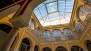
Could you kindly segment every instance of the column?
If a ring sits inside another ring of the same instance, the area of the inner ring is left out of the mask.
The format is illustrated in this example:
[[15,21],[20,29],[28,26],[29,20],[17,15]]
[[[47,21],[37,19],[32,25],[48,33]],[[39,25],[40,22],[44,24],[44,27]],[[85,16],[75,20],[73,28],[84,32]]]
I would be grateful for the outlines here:
[[66,40],[64,33],[62,31],[62,40]]
[[77,39],[78,39],[78,35],[75,29],[73,29],[74,34],[76,38]]
[[41,42],[43,39],[42,40],[43,34],[41,32],[40,37]]
[[54,38],[54,36],[52,34],[53,30],[50,30],[50,41],[55,41]]
[[79,49],[77,50],[82,51],[80,47],[79,48]]
[[54,48],[54,44],[52,44],[52,50],[55,51]]
[[66,43],[68,50],[69,51],[70,51],[68,44]]
[[18,32],[18,28],[14,27],[13,27],[8,36],[2,45],[0,49],[0,51],[9,51],[10,48]]

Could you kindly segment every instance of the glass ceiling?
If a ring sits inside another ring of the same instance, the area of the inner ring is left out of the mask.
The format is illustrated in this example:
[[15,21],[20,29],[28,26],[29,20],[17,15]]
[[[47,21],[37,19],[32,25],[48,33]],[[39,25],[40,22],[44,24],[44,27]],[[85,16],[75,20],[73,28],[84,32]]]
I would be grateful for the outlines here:
[[44,26],[49,26],[53,25],[66,24],[70,22],[70,20],[72,12],[74,1],[75,0],[46,0],[46,1],[37,6],[34,10],[35,11],[33,11],[37,18],[43,27]]

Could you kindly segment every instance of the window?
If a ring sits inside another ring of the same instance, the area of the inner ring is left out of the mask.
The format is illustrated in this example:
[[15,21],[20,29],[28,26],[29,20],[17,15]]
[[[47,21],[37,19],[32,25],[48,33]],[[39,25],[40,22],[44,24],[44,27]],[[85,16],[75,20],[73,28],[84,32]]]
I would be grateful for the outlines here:
[[75,29],[78,35],[80,35],[84,28],[80,23],[80,22],[75,21],[74,26]]
[[73,31],[70,29],[64,29],[64,34],[67,40],[74,39],[76,38]]
[[37,37],[41,38],[40,37],[40,29],[38,28],[37,27],[36,32]]
[[52,51],[49,47],[45,47],[45,49],[44,47],[42,51]]
[[67,49],[61,46],[57,47],[55,51],[67,51]]
[[61,40],[62,38],[62,32],[59,30],[54,30],[52,33],[53,38],[54,36],[54,40]]
[[89,5],[84,5],[80,7],[79,6],[78,12],[78,16],[85,26],[87,24],[91,17],[91,7],[87,6]]
[[35,24],[33,20],[34,19],[30,19],[29,25],[34,31],[35,25]]
[[84,51],[81,47],[77,46],[72,46],[71,49],[71,51]]
[[50,41],[50,39],[51,35],[49,30],[45,30],[43,34],[43,41]]
[[85,0],[85,2],[91,3],[91,0]]

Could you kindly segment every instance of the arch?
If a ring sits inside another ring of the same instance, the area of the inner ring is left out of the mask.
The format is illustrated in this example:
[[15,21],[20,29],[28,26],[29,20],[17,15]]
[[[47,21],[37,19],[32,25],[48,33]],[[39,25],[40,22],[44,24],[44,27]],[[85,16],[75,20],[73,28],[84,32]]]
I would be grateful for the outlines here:
[[91,41],[89,40],[85,40],[84,42],[86,50],[91,51]]
[[55,41],[56,40],[62,40],[62,32],[58,29],[56,29],[52,31],[52,35]]
[[40,46],[36,45],[35,44],[34,51],[40,51],[39,47]]
[[91,0],[84,0],[84,2],[89,3],[91,4]]
[[[76,13],[77,18],[76,16],[77,20],[77,21],[81,21],[81,19],[79,17],[79,11],[81,6],[82,8],[82,5],[78,7]],[[76,21],[76,20],[75,19],[75,21]]]
[[81,21],[85,26],[91,18],[91,7],[89,7],[89,6],[85,4],[86,5],[82,5],[78,7],[77,14],[78,20]]
[[43,41],[50,41],[51,35],[50,31],[49,30],[45,30],[43,34],[43,38],[42,36]]
[[54,29],[52,32],[56,30],[62,31],[59,29]]
[[55,51],[67,51],[67,49],[66,48],[62,46],[58,46]]
[[9,26],[12,27],[13,27],[13,25],[9,23],[5,22],[0,22],[0,24],[4,24]]
[[52,51],[49,47],[45,47],[41,50],[44,51]]
[[32,44],[30,39],[28,38],[24,38],[21,43],[19,51],[20,50],[21,51],[25,51],[23,50],[28,51],[32,49],[30,48]]
[[80,22],[76,21],[74,21],[74,28],[78,35],[80,35],[84,28]]
[[75,46],[77,45],[71,47],[71,51],[85,51],[79,46]]
[[9,34],[10,30],[11,32],[12,27],[10,25],[2,23],[0,23],[0,30],[4,31],[5,33]]
[[35,23],[33,19],[31,18],[29,22],[29,28],[30,26],[33,31],[35,28]]
[[76,37],[73,31],[69,28],[64,28],[64,30],[63,31],[65,36],[67,40],[75,39]]
[[38,26],[36,29],[36,33],[37,37],[41,38],[40,37],[40,30]]
[[12,28],[8,23],[0,23],[0,46],[2,44],[4,40],[10,32]]

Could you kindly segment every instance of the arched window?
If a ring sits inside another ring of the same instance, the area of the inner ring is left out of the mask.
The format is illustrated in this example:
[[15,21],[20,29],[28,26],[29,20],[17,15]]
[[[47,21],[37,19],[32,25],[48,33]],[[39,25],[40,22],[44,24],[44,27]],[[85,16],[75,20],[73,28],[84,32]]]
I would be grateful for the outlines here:
[[6,24],[0,24],[0,31],[1,29],[0,33],[2,31],[6,33],[7,34],[9,34],[10,30],[11,32],[12,27]]
[[90,40],[86,40],[85,42],[85,46],[88,51],[91,51],[91,41]]
[[30,47],[31,43],[29,39],[28,38],[24,38],[22,41],[22,43],[21,43],[19,51],[30,51],[31,47],[31,45]]
[[91,7],[90,7],[87,5],[83,5],[79,7],[78,12],[79,13],[77,13],[79,18],[83,23],[85,26],[87,24],[91,17]]
[[84,51],[81,47],[77,46],[72,46],[71,49],[71,51]]
[[40,46],[36,45],[35,44],[34,51],[39,51],[39,47]]
[[50,41],[51,34],[49,30],[45,30],[43,34],[43,41]]
[[80,35],[84,28],[80,23],[80,22],[75,21],[74,23],[74,27],[78,35]]
[[67,51],[67,49],[61,46],[57,47],[55,51]]
[[91,0],[85,0],[85,2],[90,3],[91,3]]
[[37,27],[36,32],[37,37],[40,37],[40,29],[38,28]]
[[61,40],[62,38],[62,32],[59,30],[54,30],[52,33],[53,38],[54,36],[54,40]]
[[53,51],[48,47],[46,47],[41,50],[43,51]]
[[29,25],[34,31],[35,25],[35,24],[33,20],[34,19],[30,19]]
[[64,34],[67,40],[74,39],[76,38],[73,31],[70,29],[66,28],[65,30],[64,28]]

